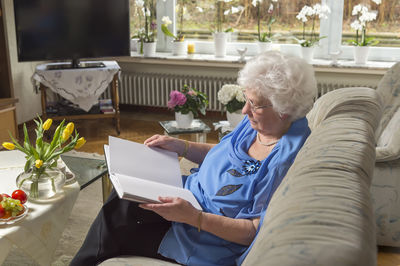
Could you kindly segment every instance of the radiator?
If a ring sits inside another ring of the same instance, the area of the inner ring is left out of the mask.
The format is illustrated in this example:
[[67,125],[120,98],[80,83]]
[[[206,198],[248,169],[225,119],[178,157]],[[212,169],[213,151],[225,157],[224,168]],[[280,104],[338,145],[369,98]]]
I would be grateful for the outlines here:
[[[170,91],[182,88],[184,84],[195,88],[208,95],[209,103],[207,110],[214,111],[219,111],[223,110],[223,107],[217,98],[217,94],[220,88],[225,84],[232,84],[236,83],[236,78],[224,77],[226,78],[199,76],[192,75],[188,76],[175,74],[145,73],[126,73],[122,72],[120,82],[119,90],[120,104],[126,104],[142,106],[147,106],[166,107],[169,97]],[[318,90],[315,99],[325,94],[330,91],[340,88],[354,86],[350,84],[329,83],[319,82],[318,85]],[[101,98],[110,98],[110,93],[108,89],[102,96]]]

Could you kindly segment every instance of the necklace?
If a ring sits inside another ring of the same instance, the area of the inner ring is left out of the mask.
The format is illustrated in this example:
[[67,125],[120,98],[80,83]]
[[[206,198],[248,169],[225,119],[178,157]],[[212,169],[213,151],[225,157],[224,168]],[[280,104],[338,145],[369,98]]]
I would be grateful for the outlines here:
[[257,133],[257,140],[261,145],[269,147],[267,146],[271,146],[277,143],[280,139],[278,139],[274,141],[266,143],[263,143],[260,139],[259,133]]

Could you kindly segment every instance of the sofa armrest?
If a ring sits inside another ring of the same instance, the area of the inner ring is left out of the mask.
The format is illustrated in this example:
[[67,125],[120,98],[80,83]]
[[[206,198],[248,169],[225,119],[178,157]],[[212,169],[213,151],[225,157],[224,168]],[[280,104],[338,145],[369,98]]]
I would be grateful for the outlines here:
[[375,132],[381,113],[381,107],[378,94],[374,90],[354,88],[335,91],[317,101],[316,106],[323,112],[322,114],[311,112],[311,122],[315,124],[311,133],[282,182],[272,197],[259,232],[252,248],[244,261],[243,265],[258,265],[263,262],[273,265],[289,266],[296,265],[376,265],[376,241],[375,224],[369,188],[375,163]]

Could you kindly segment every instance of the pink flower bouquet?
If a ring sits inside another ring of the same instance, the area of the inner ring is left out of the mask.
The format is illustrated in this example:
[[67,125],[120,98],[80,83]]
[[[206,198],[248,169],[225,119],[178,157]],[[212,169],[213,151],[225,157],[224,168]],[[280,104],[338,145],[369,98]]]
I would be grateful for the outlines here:
[[191,111],[196,118],[199,112],[205,116],[206,111],[206,107],[208,103],[207,95],[197,90],[186,85],[184,87],[180,90],[175,90],[171,91],[170,95],[170,99],[167,104],[168,108],[174,110],[175,112],[179,112],[183,114],[187,114]]

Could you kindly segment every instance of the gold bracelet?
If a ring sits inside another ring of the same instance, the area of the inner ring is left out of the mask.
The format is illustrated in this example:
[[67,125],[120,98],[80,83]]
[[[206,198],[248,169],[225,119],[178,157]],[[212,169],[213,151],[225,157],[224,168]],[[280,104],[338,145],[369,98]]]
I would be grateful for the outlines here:
[[197,229],[198,227],[198,232],[202,231],[201,230],[201,226],[202,220],[203,214],[202,216],[203,212],[203,211],[200,210],[198,214],[198,224]]
[[183,152],[181,156],[181,157],[185,157],[187,155],[189,147],[189,142],[186,140],[184,140],[185,147]]

